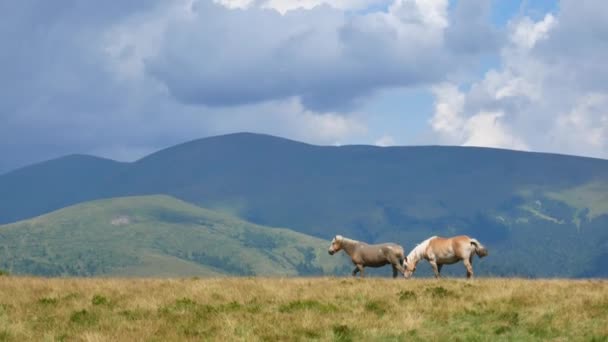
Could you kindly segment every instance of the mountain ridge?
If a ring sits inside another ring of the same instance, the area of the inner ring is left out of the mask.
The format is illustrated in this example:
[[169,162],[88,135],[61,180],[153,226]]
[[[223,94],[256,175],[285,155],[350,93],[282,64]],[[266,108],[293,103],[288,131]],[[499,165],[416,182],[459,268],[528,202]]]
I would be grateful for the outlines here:
[[80,153],[74,153],[33,163],[5,171],[4,173],[0,173],[0,177],[16,172],[20,172],[33,166],[39,166],[51,162],[73,158],[92,159],[103,160],[121,164],[133,164],[144,160],[157,154],[157,153],[187,145],[203,143],[213,140],[220,140],[233,137],[244,138],[260,138],[286,142],[312,147],[329,148],[349,148],[358,147],[376,149],[451,149],[484,150],[511,152],[535,155],[545,155],[569,158],[587,159],[608,162],[608,159],[588,156],[567,154],[552,152],[534,151],[518,150],[506,148],[478,146],[436,145],[399,145],[381,146],[369,144],[351,144],[327,145],[308,143],[296,140],[264,133],[246,132],[236,132],[194,139],[166,147],[148,154],[138,159],[131,161],[119,161],[111,158],[98,156],[92,154]]
[[[164,194],[198,206],[226,213],[260,225],[288,228],[301,233],[327,239],[338,233],[355,239],[369,242],[402,241],[413,244],[433,235],[472,235],[498,252],[524,265],[518,269],[490,260],[486,264],[497,275],[571,276],[603,274],[605,270],[599,258],[608,243],[608,198],[603,194],[608,193],[608,160],[485,148],[430,146],[422,147],[316,146],[265,135],[243,133],[196,140],[158,151],[133,163],[116,163],[81,157],[55,161],[49,172],[48,163],[0,178],[0,223],[8,223],[85,201],[126,196]],[[585,251],[570,262],[566,256],[554,250],[554,245],[566,251],[573,247]],[[542,259],[544,254],[555,254],[548,265],[527,264],[531,256]],[[539,246],[542,253],[533,250]]]

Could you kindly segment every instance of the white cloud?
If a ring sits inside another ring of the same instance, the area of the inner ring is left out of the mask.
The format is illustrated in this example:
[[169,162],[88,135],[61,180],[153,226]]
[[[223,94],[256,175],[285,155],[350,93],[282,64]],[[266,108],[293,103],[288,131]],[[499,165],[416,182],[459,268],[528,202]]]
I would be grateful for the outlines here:
[[[437,137],[444,143],[508,148],[573,154],[608,158],[608,74],[604,64],[598,56],[608,56],[608,46],[601,42],[608,37],[608,22],[599,19],[601,12],[608,8],[605,4],[597,2],[587,2],[579,4],[571,0],[563,0],[558,15],[547,14],[537,22],[528,17],[515,18],[508,26],[508,40],[500,54],[500,66],[487,71],[483,78],[469,85],[441,84],[433,88],[435,99],[435,112],[430,124]],[[584,29],[588,25],[594,26],[594,34]]]
[[435,113],[430,122],[433,129],[445,143],[466,146],[478,146],[524,150],[528,149],[527,145],[519,138],[515,137],[510,131],[510,129],[503,121],[503,112],[490,112],[482,111],[470,116],[466,116],[464,112],[465,96],[454,84],[444,83],[433,87],[433,92],[436,96],[435,109]]
[[481,112],[467,119],[463,128],[466,139],[462,144],[464,146],[475,146],[501,148],[505,148],[519,150],[528,150],[528,146],[519,138],[513,135],[501,120],[504,114],[501,112]]
[[392,146],[396,145],[396,142],[394,137],[390,135],[383,135],[374,142],[374,145],[382,147]]
[[510,37],[511,42],[521,48],[532,49],[537,42],[548,37],[550,30],[556,26],[557,22],[555,18],[552,14],[546,14],[543,20],[536,22],[532,21],[529,17],[524,17],[516,22],[512,23],[513,27]]
[[256,0],[213,0],[214,2],[222,5],[232,9],[238,8],[239,9],[246,9],[256,2]]
[[[240,117],[246,124],[242,131],[255,126],[257,131],[288,137],[308,142],[322,144],[331,144],[337,141],[351,141],[357,137],[364,136],[367,132],[367,128],[363,121],[354,113],[347,114],[334,112],[316,112],[306,109],[298,98],[294,97],[288,99],[268,102],[259,105],[260,109],[254,107],[258,115],[252,117],[246,112]],[[266,124],[255,124],[250,120],[261,121]],[[243,109],[251,109],[251,106],[247,106]]]
[[425,27],[431,27],[441,29],[448,27],[448,0],[396,0],[390,7],[390,13],[404,22],[412,23],[417,22],[423,23]]
[[221,4],[229,8],[233,9],[237,8],[242,9],[246,9],[258,5],[256,7],[273,9],[283,14],[298,9],[311,9],[318,6],[326,5],[334,8],[346,10],[355,9],[363,9],[376,4],[386,3],[388,0],[214,0],[214,2]]
[[449,143],[458,143],[462,138],[462,130],[464,126],[464,119],[462,115],[465,97],[454,84],[444,83],[431,88],[436,98],[435,107],[435,113],[430,123],[434,131],[438,132]]
[[580,153],[579,147],[583,145],[586,150],[586,154],[600,156],[608,156],[608,94],[601,94],[595,93],[580,97],[574,107],[570,112],[558,115],[556,122],[550,133],[551,140],[558,145],[560,151],[571,153]]

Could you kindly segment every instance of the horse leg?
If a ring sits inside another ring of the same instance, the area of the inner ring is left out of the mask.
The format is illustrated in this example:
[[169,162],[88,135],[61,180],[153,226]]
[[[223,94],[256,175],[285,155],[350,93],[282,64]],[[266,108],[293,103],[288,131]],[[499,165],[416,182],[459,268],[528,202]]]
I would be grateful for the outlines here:
[[355,266],[354,270],[352,271],[352,275],[354,278],[359,271],[359,267],[357,266]]
[[362,279],[364,276],[364,266],[361,264],[357,264],[358,270],[359,268],[360,276]]
[[393,269],[393,277],[395,277],[397,276],[395,272],[401,272],[403,275],[405,272],[405,270],[402,265],[399,258],[395,256],[391,256],[393,257],[389,257],[389,261],[392,265]]
[[469,279],[473,277],[473,270],[470,258],[468,259],[464,259],[463,262],[467,270],[467,279]]
[[440,278],[440,274],[439,271],[438,266],[435,260],[431,260],[429,261],[433,269],[435,276],[435,278]]
[[443,264],[438,264],[437,267],[439,275],[443,266]]

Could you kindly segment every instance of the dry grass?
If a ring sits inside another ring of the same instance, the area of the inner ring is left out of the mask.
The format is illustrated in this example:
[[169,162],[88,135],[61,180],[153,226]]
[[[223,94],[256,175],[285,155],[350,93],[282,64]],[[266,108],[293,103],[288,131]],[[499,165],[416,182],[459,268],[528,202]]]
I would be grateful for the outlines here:
[[511,279],[441,280],[420,279],[407,281],[400,279],[300,278],[144,279],[57,279],[0,277],[0,340],[16,340],[54,341],[63,340],[91,341],[244,340],[374,340],[378,341],[423,340],[518,340],[608,340],[608,281],[534,280]]

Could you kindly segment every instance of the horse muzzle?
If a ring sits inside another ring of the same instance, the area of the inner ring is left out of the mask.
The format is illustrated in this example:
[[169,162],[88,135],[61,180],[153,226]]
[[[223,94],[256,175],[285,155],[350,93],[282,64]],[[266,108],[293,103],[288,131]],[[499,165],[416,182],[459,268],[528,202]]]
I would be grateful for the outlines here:
[[329,255],[334,255],[335,253],[336,252],[332,250],[328,250]]

